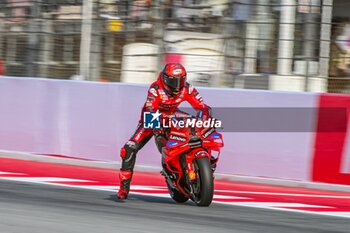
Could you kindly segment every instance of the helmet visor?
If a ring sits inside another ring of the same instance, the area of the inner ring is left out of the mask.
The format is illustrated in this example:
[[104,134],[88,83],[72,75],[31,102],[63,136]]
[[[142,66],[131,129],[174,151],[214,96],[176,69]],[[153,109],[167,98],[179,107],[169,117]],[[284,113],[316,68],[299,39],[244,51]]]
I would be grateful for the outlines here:
[[185,76],[181,77],[178,77],[166,76],[164,79],[165,84],[170,88],[173,90],[178,91],[179,91],[183,88],[185,80]]

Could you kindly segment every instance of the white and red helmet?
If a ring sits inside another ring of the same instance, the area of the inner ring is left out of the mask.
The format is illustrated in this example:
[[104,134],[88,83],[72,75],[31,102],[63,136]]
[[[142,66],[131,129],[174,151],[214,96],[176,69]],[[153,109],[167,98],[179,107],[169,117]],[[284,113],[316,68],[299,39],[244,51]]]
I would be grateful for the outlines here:
[[175,63],[170,63],[166,64],[161,73],[161,78],[163,82],[164,86],[164,87],[170,94],[175,95],[179,93],[183,88],[185,86],[187,74],[185,69],[181,64]]

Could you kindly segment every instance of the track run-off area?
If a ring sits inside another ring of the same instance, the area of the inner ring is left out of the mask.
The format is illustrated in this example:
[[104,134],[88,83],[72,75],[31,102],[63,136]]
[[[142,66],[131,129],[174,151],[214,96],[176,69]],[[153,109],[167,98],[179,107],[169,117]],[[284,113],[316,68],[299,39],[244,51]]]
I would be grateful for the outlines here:
[[286,187],[219,180],[215,180],[215,193],[212,205],[208,208],[197,207],[190,201],[184,204],[177,204],[169,196],[163,177],[159,173],[141,172],[136,172],[133,178],[130,196],[128,200],[120,201],[116,199],[116,193],[119,183],[117,170],[77,166],[6,158],[0,158],[0,232],[109,232],[113,230],[119,232],[118,227],[126,232],[157,232],[165,229],[169,232],[179,232],[179,229],[186,229],[193,232],[332,232],[349,232],[350,226],[350,193]]

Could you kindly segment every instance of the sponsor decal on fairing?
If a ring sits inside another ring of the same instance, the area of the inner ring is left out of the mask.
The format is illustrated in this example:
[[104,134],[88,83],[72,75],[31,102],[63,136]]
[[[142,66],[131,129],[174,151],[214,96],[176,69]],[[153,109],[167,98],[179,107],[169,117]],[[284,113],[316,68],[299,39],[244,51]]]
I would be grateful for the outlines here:
[[201,154],[206,153],[203,151],[200,151],[196,152],[194,156],[196,157],[200,155]]
[[178,142],[170,141],[167,143],[167,146],[171,147],[169,146],[175,146],[179,144]]
[[215,131],[212,127],[211,129],[210,129],[203,134],[203,138],[206,138]]
[[176,135],[171,135],[170,138],[171,140],[175,140],[185,142],[186,140],[187,139]]

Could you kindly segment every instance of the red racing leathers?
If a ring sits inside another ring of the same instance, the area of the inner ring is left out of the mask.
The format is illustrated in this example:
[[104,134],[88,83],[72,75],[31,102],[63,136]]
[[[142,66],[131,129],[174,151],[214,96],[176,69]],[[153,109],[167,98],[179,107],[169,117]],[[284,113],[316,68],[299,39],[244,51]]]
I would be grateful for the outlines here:
[[167,93],[166,88],[165,90],[160,75],[157,81],[151,84],[150,88],[149,88],[146,101],[142,109],[141,115],[137,129],[130,139],[121,150],[122,165],[120,175],[121,186],[118,195],[119,198],[126,198],[127,194],[128,194],[137,152],[147,143],[154,134],[153,129],[145,129],[143,126],[143,112],[155,112],[158,110],[165,115],[170,115],[174,114],[181,102],[186,101],[191,104],[194,109],[198,111],[197,116],[205,120],[210,116],[210,107],[203,103],[202,97],[194,87],[190,84],[186,83],[183,89],[178,94],[173,96]]

